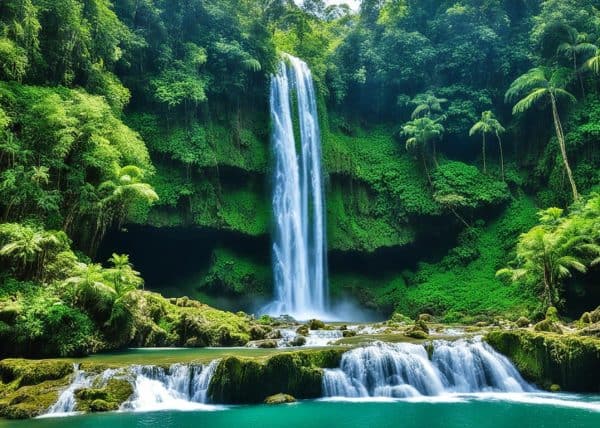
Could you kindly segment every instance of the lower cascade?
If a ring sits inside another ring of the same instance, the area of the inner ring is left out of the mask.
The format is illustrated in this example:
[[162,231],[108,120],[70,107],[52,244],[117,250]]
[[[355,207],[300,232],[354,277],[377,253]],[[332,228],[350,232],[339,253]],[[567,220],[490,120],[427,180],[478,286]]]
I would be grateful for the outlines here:
[[425,346],[406,343],[395,344],[379,342],[369,346],[355,349],[343,354],[339,369],[325,369],[323,380],[323,394],[327,397],[383,397],[404,398],[422,396],[437,396],[448,393],[505,392],[527,392],[534,391],[533,387],[526,382],[507,358],[496,352],[488,344],[476,339],[471,341],[461,340],[453,342],[437,341]]
[[190,410],[203,407],[208,401],[207,393],[211,378],[220,360],[216,360],[207,365],[195,364],[174,364],[167,368],[149,365],[136,365],[121,369],[107,369],[100,373],[87,372],[76,366],[73,379],[69,387],[62,392],[56,403],[49,408],[45,416],[53,416],[72,413],[78,410],[76,396],[77,391],[86,388],[102,388],[106,386],[110,379],[122,379],[128,381],[133,389],[133,393],[129,400],[122,404],[121,410],[141,411],[170,410]]

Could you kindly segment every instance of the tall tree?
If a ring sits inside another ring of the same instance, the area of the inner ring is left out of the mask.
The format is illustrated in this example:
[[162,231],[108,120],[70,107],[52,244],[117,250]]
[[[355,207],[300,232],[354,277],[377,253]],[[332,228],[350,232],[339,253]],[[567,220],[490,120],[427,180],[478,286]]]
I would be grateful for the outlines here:
[[[441,138],[444,132],[444,127],[438,122],[428,117],[423,117],[407,122],[403,127],[402,133],[409,137],[406,141],[406,150],[418,150],[421,154],[423,163],[427,177],[431,185],[431,178],[427,164],[426,155],[427,149],[429,144]],[[437,162],[434,151],[433,156],[434,162],[437,166]]]
[[574,200],[579,200],[579,195],[568,159],[567,154],[564,134],[559,114],[558,101],[564,101],[568,103],[575,102],[576,98],[565,89],[569,81],[571,74],[570,70],[562,68],[553,69],[544,67],[538,67],[530,70],[515,80],[511,85],[505,95],[506,102],[516,102],[513,108],[513,115],[521,114],[537,106],[545,107],[550,104],[557,139],[564,166],[571,188]]
[[595,55],[598,49],[596,45],[588,42],[585,35],[578,34],[577,30],[570,28],[567,36],[567,40],[560,44],[557,50],[557,54],[566,58],[572,63],[574,73],[577,77],[579,81],[582,96],[585,96],[585,90],[583,80],[579,68],[579,60],[585,61],[589,58]]
[[491,111],[482,112],[480,121],[474,124],[469,133],[470,136],[481,133],[482,138],[483,171],[486,172],[486,134],[495,134],[498,140],[501,164],[501,172],[502,180],[504,180],[504,165],[502,145],[500,134],[505,132],[505,129],[495,117]]

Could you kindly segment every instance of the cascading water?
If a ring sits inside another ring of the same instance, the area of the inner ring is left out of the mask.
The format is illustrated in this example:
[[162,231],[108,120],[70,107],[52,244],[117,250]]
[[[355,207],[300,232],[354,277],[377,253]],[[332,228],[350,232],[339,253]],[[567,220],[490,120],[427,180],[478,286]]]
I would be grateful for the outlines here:
[[214,409],[214,406],[207,406],[208,399],[207,394],[210,381],[218,364],[218,359],[205,366],[197,364],[173,364],[167,369],[156,366],[133,366],[121,369],[108,369],[99,374],[82,370],[76,365],[72,382],[61,394],[55,404],[50,407],[44,416],[56,416],[72,414],[77,409],[76,391],[85,388],[102,388],[113,378],[126,380],[131,383],[134,392],[127,402],[122,405],[122,410],[142,411],[175,410]]
[[342,357],[339,369],[329,369],[325,371],[323,379],[323,394],[328,397],[387,397],[402,398],[420,396],[437,396],[449,393],[500,392],[528,392],[534,390],[520,375],[508,359],[494,351],[491,347],[479,340],[459,340],[455,342],[435,341],[431,344],[431,358],[425,346],[403,343],[399,344],[379,343],[347,352]]
[[130,370],[134,376],[134,393],[128,402],[124,403],[123,408],[138,411],[148,411],[172,409],[185,410],[197,409],[207,402],[207,393],[211,377],[219,363],[215,360],[207,366],[197,365],[173,364],[167,371],[163,368],[154,366],[135,366]]
[[[326,250],[325,218],[321,164],[321,144],[315,93],[311,73],[306,63],[293,56],[286,55],[279,65],[278,73],[272,77],[270,93],[271,116],[273,124],[272,138],[275,156],[273,200],[274,232],[273,257],[275,289],[275,300],[265,308],[264,312],[274,315],[288,314],[298,319],[307,319],[313,317],[326,317],[327,307]],[[300,133],[300,153],[297,153],[292,116],[293,108],[292,103],[293,93],[297,100],[298,122]]]

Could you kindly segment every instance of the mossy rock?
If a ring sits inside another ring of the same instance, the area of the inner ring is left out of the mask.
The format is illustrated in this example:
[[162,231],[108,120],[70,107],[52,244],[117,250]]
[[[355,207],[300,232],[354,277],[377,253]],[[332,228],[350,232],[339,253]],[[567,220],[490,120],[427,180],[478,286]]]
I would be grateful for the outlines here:
[[[4,389],[0,394],[0,417],[4,417],[10,419],[26,419],[38,416],[46,412],[57,400],[62,390],[68,386],[71,380],[71,376],[65,376],[64,378],[55,380],[47,380],[38,384],[22,386],[15,390],[8,388]],[[10,386],[15,386],[16,382]]]
[[581,316],[579,320],[579,323],[582,324],[590,324],[592,323],[591,318],[591,314],[588,312],[584,312]]
[[312,330],[318,330],[323,329],[325,328],[325,324],[323,321],[316,319],[311,319],[308,323],[309,329]]
[[270,330],[262,326],[252,326],[249,333],[250,335],[250,339],[253,340],[260,340],[265,339]]
[[507,356],[516,366],[525,378],[547,389],[554,384],[561,385],[562,390],[578,392],[600,392],[600,345],[599,339],[568,334],[559,335],[554,333],[540,332],[533,332],[526,330],[495,330],[488,333],[485,337],[486,341],[499,352]]
[[322,396],[322,368],[329,368],[338,367],[343,350],[317,350],[285,353],[274,355],[265,361],[234,357],[227,357],[220,362],[210,383],[208,394],[212,402],[227,404],[242,404],[263,402],[266,397],[280,393],[290,394],[298,398],[316,398]]
[[344,338],[353,337],[357,335],[357,332],[353,330],[344,330],[343,329],[342,334]]
[[0,362],[0,378],[4,384],[17,381],[15,387],[19,387],[27,385],[35,385],[47,380],[55,380],[63,378],[73,372],[73,365],[69,362],[54,360],[36,360],[14,359],[5,359]]
[[305,336],[299,335],[298,335],[294,337],[294,338],[290,343],[291,346],[296,347],[297,347],[305,345],[307,340]]
[[111,378],[103,388],[84,388],[76,391],[75,395],[77,402],[77,409],[81,411],[100,412],[118,410],[121,405],[130,398],[134,391],[130,382],[124,379],[115,378]]
[[309,331],[310,329],[308,325],[302,325],[296,329],[296,333],[300,335],[307,336],[309,335]]
[[578,332],[579,335],[584,336],[594,337],[600,339],[600,322],[596,322],[598,323],[591,324],[585,327]]
[[410,328],[412,329],[407,330],[405,334],[408,338],[409,337],[416,339],[424,340],[429,338],[429,335],[421,330],[415,329],[417,330]]
[[277,348],[277,341],[273,340],[261,340],[263,341],[258,341],[257,344],[258,348],[268,349]]
[[522,316],[517,319],[516,324],[519,328],[525,328],[529,326],[530,322],[530,320],[526,317]]
[[272,395],[268,397],[264,400],[264,403],[270,405],[274,405],[292,403],[296,402],[296,399],[292,396],[288,394],[279,393],[279,394]]
[[553,306],[549,306],[546,312],[545,319],[554,322],[559,322],[558,310]]
[[595,323],[600,322],[600,306],[598,306],[594,311],[590,312],[590,319],[591,323]]
[[558,323],[547,318],[547,319],[541,321],[534,326],[534,330],[540,332],[550,332],[558,334],[562,334],[563,333],[562,329]]

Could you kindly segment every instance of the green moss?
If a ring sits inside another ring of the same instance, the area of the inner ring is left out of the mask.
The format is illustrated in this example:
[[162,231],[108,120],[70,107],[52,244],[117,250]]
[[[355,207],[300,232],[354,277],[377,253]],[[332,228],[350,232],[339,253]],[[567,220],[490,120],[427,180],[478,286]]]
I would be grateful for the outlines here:
[[218,247],[213,251],[211,265],[200,286],[212,293],[241,295],[264,294],[270,293],[272,288],[272,274],[270,264],[247,255],[242,255],[230,249]]
[[532,332],[524,330],[512,331],[498,331],[487,333],[485,340],[498,351],[510,358],[525,377],[543,387],[549,389],[552,384],[559,384],[563,390],[581,392],[600,392],[600,374],[597,369],[600,363],[600,340],[593,338],[547,333]]
[[24,419],[38,416],[47,410],[58,398],[60,391],[70,383],[73,365],[65,361],[39,360],[5,359],[0,362],[0,416],[12,419]]
[[15,382],[17,388],[22,386],[39,384],[44,381],[61,379],[73,372],[73,368],[72,364],[63,361],[45,360],[35,360],[13,359],[8,359],[0,360],[0,378],[4,384]]
[[230,404],[249,403],[258,403],[264,401],[266,397],[279,393],[289,394],[298,398],[315,398],[321,396],[322,368],[338,367],[343,350],[325,350],[323,351],[307,351],[279,354],[262,361],[232,357],[225,358],[219,364],[212,379],[208,392],[210,399],[214,402]]
[[[399,301],[396,310],[414,317],[422,311],[445,316],[445,321],[468,321],[470,316],[485,314],[504,314],[516,317],[527,314],[536,304],[535,298],[530,290],[514,285],[506,285],[494,276],[496,271],[505,264],[511,247],[525,226],[532,224],[535,220],[536,207],[527,198],[521,197],[512,202],[500,218],[474,232],[469,232],[470,238],[458,244],[460,248],[451,251],[447,259],[435,264],[422,263],[411,278],[404,300]],[[475,254],[465,258],[460,255]]]
[[84,388],[76,391],[75,395],[77,402],[77,410],[82,411],[101,412],[118,410],[122,403],[128,400],[133,393],[133,388],[129,381],[123,379],[111,378],[103,388]]
[[265,173],[269,157],[267,141],[264,132],[268,125],[259,121],[255,123],[251,122],[240,128],[238,124],[230,123],[223,124],[212,122],[205,124],[194,122],[188,125],[180,124],[166,124],[156,115],[148,113],[130,113],[127,117],[127,122],[142,135],[151,152],[155,154],[169,155],[172,159],[181,163],[201,168],[223,166],[233,167],[248,171]]

